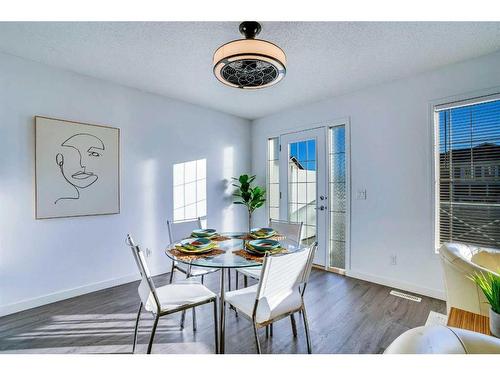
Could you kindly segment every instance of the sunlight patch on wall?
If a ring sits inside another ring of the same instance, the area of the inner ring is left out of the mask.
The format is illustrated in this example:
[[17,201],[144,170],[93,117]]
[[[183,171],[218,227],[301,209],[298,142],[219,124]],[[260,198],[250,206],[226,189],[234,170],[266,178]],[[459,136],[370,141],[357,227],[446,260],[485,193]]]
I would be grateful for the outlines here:
[[196,160],[174,164],[173,169],[173,221],[179,221],[195,219],[199,217],[205,217],[207,213],[206,184],[206,159]]
[[234,221],[235,219],[233,210],[234,208],[232,203],[233,199],[232,194],[234,189],[232,185],[232,177],[237,177],[235,175],[234,160],[234,146],[228,146],[223,149],[223,175],[226,182],[227,205],[225,207],[223,211],[222,222],[222,227],[224,231],[234,230]]

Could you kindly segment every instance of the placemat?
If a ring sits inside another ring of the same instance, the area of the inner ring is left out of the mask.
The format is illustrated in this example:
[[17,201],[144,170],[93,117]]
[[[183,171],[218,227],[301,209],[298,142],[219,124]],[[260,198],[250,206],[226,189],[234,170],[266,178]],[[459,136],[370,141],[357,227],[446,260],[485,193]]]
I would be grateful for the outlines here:
[[211,238],[212,241],[221,242],[229,240],[231,240],[231,238],[229,237],[224,236],[220,235],[217,236],[213,238]]
[[[234,254],[242,257],[248,260],[254,261],[262,263],[264,259],[264,256],[259,256],[251,254],[243,249],[238,249],[240,250],[233,251]],[[273,253],[273,255],[278,254],[283,254],[287,252],[287,249],[281,247],[280,251],[277,251]]]
[[215,248],[213,249],[209,252],[202,254],[187,254],[174,248],[174,249],[167,250],[170,254],[174,256],[174,257],[184,261],[188,261],[219,255],[225,253],[223,250]]

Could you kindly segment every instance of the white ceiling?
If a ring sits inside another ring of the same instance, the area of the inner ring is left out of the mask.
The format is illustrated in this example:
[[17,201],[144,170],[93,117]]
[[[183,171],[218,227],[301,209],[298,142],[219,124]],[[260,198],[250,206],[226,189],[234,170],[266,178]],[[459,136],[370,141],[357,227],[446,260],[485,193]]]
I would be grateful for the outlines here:
[[0,51],[151,92],[212,108],[249,119],[259,118],[294,106],[316,101],[379,83],[419,73],[452,63],[490,53],[500,49],[500,22],[449,23],[324,22],[262,22],[263,29],[259,37],[273,42],[282,47],[287,55],[287,77],[275,87],[253,91],[245,91],[224,86],[216,80],[212,73],[212,54],[219,45],[239,37],[238,22],[141,22],[55,23],[12,22],[0,24]]

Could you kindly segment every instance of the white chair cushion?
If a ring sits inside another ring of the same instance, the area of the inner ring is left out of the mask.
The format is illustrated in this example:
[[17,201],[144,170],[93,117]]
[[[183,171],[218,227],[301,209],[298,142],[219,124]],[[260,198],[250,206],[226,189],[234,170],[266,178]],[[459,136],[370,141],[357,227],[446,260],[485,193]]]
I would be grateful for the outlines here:
[[480,249],[472,256],[471,260],[473,263],[478,265],[496,274],[500,274],[500,250],[484,249]]
[[[272,306],[268,302],[267,298],[262,298],[259,302],[256,315],[256,323],[262,323],[268,321],[282,314],[299,309],[302,304],[301,295],[297,289],[289,294],[281,296],[278,303]],[[258,285],[254,285],[249,287],[232,291],[226,293],[224,300],[236,308],[241,312],[251,318],[253,312]]]
[[[197,304],[215,297],[217,295],[198,282],[188,279],[180,282],[171,284],[156,288],[156,292],[161,305],[160,312],[167,312],[178,308],[185,305]],[[145,306],[146,311],[156,312],[156,306],[154,298],[152,294],[150,294]]]
[[261,275],[262,270],[262,266],[258,266],[260,267],[252,267],[238,268],[237,271],[238,272],[246,276],[250,277],[254,279],[259,280]]

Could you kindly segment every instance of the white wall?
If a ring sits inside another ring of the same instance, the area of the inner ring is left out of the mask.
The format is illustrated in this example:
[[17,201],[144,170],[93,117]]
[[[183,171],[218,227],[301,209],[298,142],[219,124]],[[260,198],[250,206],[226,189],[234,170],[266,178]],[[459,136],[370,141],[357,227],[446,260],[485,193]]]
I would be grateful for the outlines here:
[[[209,225],[224,230],[235,230],[247,228],[246,215],[241,207],[231,205],[224,180],[250,170],[250,125],[248,121],[232,116],[65,71],[0,53],[0,315],[131,280],[137,277],[136,267],[124,241],[126,232],[132,233],[138,242],[151,249],[153,253],[149,260],[155,273],[168,272],[169,262],[162,250],[167,243],[166,219],[172,217],[172,164],[207,157],[208,178],[207,187]],[[121,129],[121,213],[117,215],[39,220],[34,220],[34,114],[91,123],[110,125]]]
[[[292,130],[306,128],[312,124],[326,124],[333,119],[350,118],[351,128],[351,190],[353,199],[358,190],[367,189],[367,200],[352,200],[351,211],[351,264],[349,275],[437,297],[444,297],[441,271],[438,257],[434,251],[433,195],[432,156],[430,117],[430,103],[434,100],[493,87],[500,86],[500,52],[480,58],[449,66],[435,71],[373,87],[364,90],[280,113],[254,121],[252,127],[252,169],[259,177],[259,182],[263,184],[266,173],[266,138]],[[255,224],[265,222],[267,213],[263,209],[254,216]],[[397,255],[397,266],[390,265],[390,254]]]

